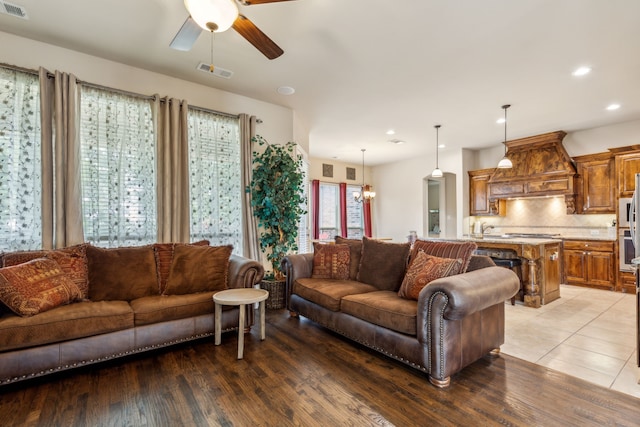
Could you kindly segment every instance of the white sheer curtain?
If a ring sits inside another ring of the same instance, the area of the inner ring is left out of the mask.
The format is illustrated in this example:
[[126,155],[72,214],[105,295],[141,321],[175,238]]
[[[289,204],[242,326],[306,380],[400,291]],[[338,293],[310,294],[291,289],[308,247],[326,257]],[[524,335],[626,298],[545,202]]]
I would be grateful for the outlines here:
[[41,130],[38,75],[0,67],[0,246],[0,250],[23,250],[40,248],[42,244],[41,201],[42,186],[41,173]]
[[240,144],[239,135],[239,121],[237,117],[231,117],[195,108],[189,108],[188,117],[189,161],[189,184],[191,213],[191,240],[207,239],[214,245],[233,244],[235,254],[242,254],[243,248],[242,223],[242,200],[244,188],[241,183]]
[[156,163],[156,143],[151,99],[133,96],[84,85],[81,88],[81,123],[80,127],[82,163],[82,202],[85,239],[95,245],[109,247],[138,245],[157,242]]

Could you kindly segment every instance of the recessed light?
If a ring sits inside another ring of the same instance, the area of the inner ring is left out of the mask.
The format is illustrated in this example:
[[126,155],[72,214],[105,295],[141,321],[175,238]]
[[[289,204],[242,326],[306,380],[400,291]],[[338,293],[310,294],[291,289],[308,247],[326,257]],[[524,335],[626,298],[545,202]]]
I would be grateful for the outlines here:
[[585,66],[581,66],[572,72],[572,75],[578,77],[586,75],[590,73],[592,69],[590,68],[592,67]]
[[397,145],[404,144],[405,142],[404,140],[396,139],[392,139],[388,141],[390,142]]
[[277,88],[277,92],[282,95],[291,95],[295,93],[295,89],[291,87],[287,86],[282,86]]
[[500,118],[496,120],[496,121],[497,124],[501,124],[505,123],[506,119],[505,121],[505,118]]
[[396,132],[392,129],[389,130],[385,133],[388,135],[394,135],[395,133]]
[[605,110],[612,111],[619,109],[621,107],[620,104],[615,103],[608,105]]
[[444,144],[440,144],[439,143],[438,148],[444,148],[447,146]]

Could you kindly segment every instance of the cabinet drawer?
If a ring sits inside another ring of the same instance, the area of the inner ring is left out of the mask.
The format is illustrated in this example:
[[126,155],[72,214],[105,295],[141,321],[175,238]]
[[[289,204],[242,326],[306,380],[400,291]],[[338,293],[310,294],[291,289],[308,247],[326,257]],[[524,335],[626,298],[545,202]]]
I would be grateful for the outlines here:
[[562,243],[565,250],[585,250],[603,252],[614,252],[614,241],[590,241],[566,240]]

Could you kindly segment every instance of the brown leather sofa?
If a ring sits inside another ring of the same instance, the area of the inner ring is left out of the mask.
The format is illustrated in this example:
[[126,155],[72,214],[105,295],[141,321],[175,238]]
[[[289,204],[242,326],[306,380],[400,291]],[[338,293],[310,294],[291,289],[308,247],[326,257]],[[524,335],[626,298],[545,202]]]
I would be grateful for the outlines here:
[[[261,281],[264,271],[261,263],[227,253],[224,262],[207,262],[212,247],[208,246],[193,257],[186,251],[181,265],[176,265],[178,251],[191,250],[192,245],[161,244],[134,248],[99,249],[86,244],[88,291],[88,299],[67,304],[27,317],[18,316],[0,303],[0,385],[7,384],[208,336],[214,335],[214,311],[213,294],[222,288],[250,288]],[[225,306],[222,315],[222,331],[238,329],[238,307]],[[199,274],[219,276],[214,278],[217,284],[198,282]],[[246,325],[251,326],[253,321],[252,310],[248,310]],[[6,260],[7,254],[0,258],[0,266]],[[189,268],[195,263],[199,268]]]
[[397,290],[379,290],[358,281],[311,278],[314,266],[314,254],[297,254],[285,257],[281,263],[286,276],[286,304],[293,316],[301,315],[346,337],[428,374],[430,382],[438,387],[448,387],[452,375],[489,353],[497,355],[504,340],[504,303],[519,290],[519,279],[512,271],[496,266],[489,257],[472,256],[466,273],[435,279],[420,292],[418,300],[414,301],[399,297]]

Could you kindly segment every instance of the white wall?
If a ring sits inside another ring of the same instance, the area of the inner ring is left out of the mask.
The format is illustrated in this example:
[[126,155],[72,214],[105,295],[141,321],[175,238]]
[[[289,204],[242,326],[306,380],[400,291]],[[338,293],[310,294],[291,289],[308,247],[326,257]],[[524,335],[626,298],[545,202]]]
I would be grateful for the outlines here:
[[[418,236],[427,235],[422,225],[423,211],[422,189],[423,179],[429,175],[435,166],[432,157],[421,157],[374,167],[372,172],[377,195],[373,206],[375,222],[374,236],[390,237],[395,241],[405,241],[410,230],[418,230]],[[470,150],[444,150],[440,152],[440,167],[443,171],[456,174],[457,232],[459,236],[469,231],[469,191],[468,170],[482,169],[495,167],[505,151],[501,144],[494,147],[478,151]],[[640,120],[574,132],[567,135],[562,142],[570,156],[604,152],[611,148],[636,144],[640,144]]]
[[157,94],[186,100],[192,105],[232,114],[246,113],[262,119],[263,123],[258,125],[256,132],[275,144],[294,140],[295,135],[302,148],[308,151],[308,133],[304,129],[304,124],[297,122],[291,109],[283,107],[160,74],[74,51],[16,36],[11,34],[0,32],[0,62],[25,68],[37,70],[40,65],[51,71],[58,70],[74,74],[79,80],[145,95]]

